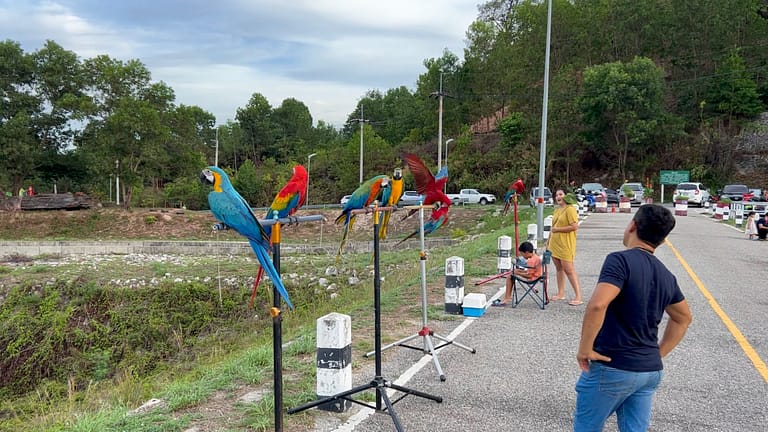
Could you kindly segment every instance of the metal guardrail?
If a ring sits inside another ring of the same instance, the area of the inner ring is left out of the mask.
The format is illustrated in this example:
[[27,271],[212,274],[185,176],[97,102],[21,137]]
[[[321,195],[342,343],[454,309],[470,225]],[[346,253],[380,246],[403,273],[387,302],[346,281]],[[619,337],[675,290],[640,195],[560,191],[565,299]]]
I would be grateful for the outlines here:
[[729,206],[732,213],[733,214],[740,212],[744,215],[748,214],[750,211],[754,211],[758,214],[762,215],[768,212],[768,202],[760,202],[748,201],[734,202],[732,201]]

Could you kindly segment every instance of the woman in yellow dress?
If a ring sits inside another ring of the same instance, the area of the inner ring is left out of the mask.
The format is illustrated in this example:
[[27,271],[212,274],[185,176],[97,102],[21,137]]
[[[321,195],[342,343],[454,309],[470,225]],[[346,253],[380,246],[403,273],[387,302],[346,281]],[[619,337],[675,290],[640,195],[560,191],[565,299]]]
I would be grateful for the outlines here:
[[547,248],[551,252],[552,260],[556,268],[557,295],[550,297],[550,301],[562,300],[566,299],[565,285],[566,276],[576,296],[567,303],[573,306],[582,305],[581,292],[578,277],[574,265],[576,249],[576,232],[579,226],[577,210],[565,201],[565,192],[560,188],[555,195],[555,201],[557,205],[554,211],[552,224],[548,241]]

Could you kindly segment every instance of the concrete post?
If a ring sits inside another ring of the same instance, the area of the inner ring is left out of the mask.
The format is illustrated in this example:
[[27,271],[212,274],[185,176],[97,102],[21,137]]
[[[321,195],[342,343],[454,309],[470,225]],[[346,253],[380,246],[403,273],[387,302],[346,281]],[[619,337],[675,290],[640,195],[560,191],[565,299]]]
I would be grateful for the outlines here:
[[534,248],[534,250],[538,250],[537,241],[537,234],[538,228],[537,224],[529,224],[527,227],[527,241],[531,242]]
[[548,216],[544,219],[543,236],[545,241],[549,239],[550,234],[552,225],[552,215]]
[[[352,389],[351,333],[351,320],[350,316],[333,312],[317,319],[317,386],[316,390],[318,399],[337,394]],[[318,409],[336,412],[344,412],[351,406],[351,402],[344,400],[335,400],[318,406]]]
[[445,313],[457,315],[463,314],[461,305],[464,299],[464,265],[463,258],[457,256],[453,256],[446,259],[445,268]]
[[508,271],[512,269],[512,238],[509,236],[500,236],[497,241],[498,247],[497,255],[498,255],[497,267],[498,273],[502,273]]

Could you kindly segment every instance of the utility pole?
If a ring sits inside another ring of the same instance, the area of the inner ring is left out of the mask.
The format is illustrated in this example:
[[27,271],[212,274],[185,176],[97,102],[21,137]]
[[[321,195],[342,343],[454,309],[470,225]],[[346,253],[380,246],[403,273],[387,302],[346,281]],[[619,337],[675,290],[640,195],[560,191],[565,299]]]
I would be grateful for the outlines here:
[[364,123],[370,123],[370,120],[364,120],[364,108],[362,104],[360,106],[360,118],[356,119],[353,119],[353,121],[357,121],[360,125],[360,136],[359,171],[359,184],[363,184],[363,167],[364,143],[363,139]]
[[120,206],[120,192],[119,171],[119,160],[115,160],[116,178],[115,188],[116,192],[116,205]]
[[442,138],[443,124],[442,118],[443,110],[443,98],[447,96],[448,97],[452,97],[443,91],[443,73],[441,70],[439,81],[439,91],[430,93],[430,97],[437,98],[438,100],[438,139],[437,168],[438,172],[441,168],[442,164],[442,146],[443,142]]
[[215,161],[214,166],[218,167],[218,158],[219,148],[218,131],[218,127],[216,127],[215,132]]

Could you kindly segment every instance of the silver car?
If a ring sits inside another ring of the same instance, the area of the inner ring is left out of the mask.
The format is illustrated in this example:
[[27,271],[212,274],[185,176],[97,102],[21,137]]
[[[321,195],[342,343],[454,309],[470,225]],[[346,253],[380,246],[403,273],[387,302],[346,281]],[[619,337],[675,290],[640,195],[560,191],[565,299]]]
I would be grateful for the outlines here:
[[680,196],[684,196],[688,198],[688,204],[695,204],[702,208],[709,199],[710,195],[706,187],[702,183],[694,182],[685,182],[677,185],[673,197]]

